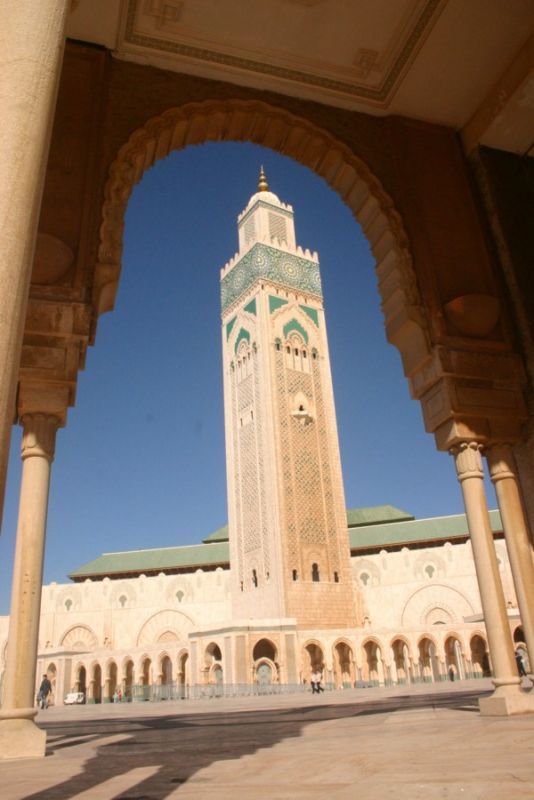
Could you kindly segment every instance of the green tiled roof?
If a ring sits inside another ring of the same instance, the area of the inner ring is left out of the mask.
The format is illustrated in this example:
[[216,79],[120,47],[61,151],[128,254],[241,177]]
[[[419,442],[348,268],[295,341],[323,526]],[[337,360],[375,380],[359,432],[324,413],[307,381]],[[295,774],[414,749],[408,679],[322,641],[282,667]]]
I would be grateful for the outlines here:
[[203,539],[203,543],[222,542],[227,542],[229,538],[228,529],[228,525],[226,525],[221,527]]
[[94,576],[103,577],[107,575],[138,575],[142,573],[177,570],[187,568],[196,568],[222,566],[228,566],[229,560],[228,542],[216,542],[211,544],[202,544],[198,545],[106,553],[69,574],[70,578],[76,580]]
[[[406,546],[466,538],[468,534],[466,518],[464,514],[416,520],[413,516],[391,506],[379,506],[366,508],[347,510],[350,549],[353,554],[395,547]],[[89,577],[100,579],[107,576],[136,576],[143,573],[151,574],[163,571],[167,572],[191,570],[200,568],[213,569],[218,566],[229,567],[228,527],[223,526],[208,536],[202,544],[195,545],[106,553],[82,566],[68,576],[77,582]],[[493,532],[502,532],[502,524],[498,511],[489,511]]]
[[381,505],[379,506],[365,507],[353,509],[347,509],[347,523],[349,528],[365,525],[374,525],[382,523],[391,523],[406,520],[414,520],[414,516],[408,513],[390,505]]
[[[413,515],[390,505],[378,505],[380,506],[364,507],[353,509],[347,509],[347,523],[349,528],[365,525],[372,525],[386,522],[391,523],[406,520],[414,520]],[[205,543],[224,541],[228,541],[228,525],[225,525],[214,532],[202,540]]]
[[[435,541],[444,541],[460,538],[464,538],[468,536],[467,520],[464,514],[424,519],[412,519],[391,524],[378,524],[349,529],[349,539],[351,551],[356,554],[358,550],[376,549]],[[502,531],[502,525],[499,512],[495,510],[489,512],[493,533]]]

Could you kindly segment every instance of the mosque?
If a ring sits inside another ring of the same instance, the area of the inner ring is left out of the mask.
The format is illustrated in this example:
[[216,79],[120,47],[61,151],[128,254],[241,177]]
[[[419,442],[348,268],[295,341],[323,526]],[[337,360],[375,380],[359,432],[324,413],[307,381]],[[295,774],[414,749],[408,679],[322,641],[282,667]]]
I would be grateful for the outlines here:
[[[221,269],[222,342],[229,523],[196,545],[106,553],[70,573],[71,583],[43,586],[39,635],[37,679],[46,671],[54,687],[53,702],[60,703],[68,692],[81,692],[89,703],[148,700],[257,691],[296,691],[306,689],[313,671],[320,670],[326,688],[364,687],[482,677],[492,672],[466,516],[459,515],[420,519],[390,505],[346,510],[342,477],[318,255],[296,244],[293,209],[270,191],[262,169],[258,189],[238,218],[239,252]],[[527,657],[499,511],[491,511],[490,518],[512,636]],[[0,621],[0,673],[5,669],[8,617]]]

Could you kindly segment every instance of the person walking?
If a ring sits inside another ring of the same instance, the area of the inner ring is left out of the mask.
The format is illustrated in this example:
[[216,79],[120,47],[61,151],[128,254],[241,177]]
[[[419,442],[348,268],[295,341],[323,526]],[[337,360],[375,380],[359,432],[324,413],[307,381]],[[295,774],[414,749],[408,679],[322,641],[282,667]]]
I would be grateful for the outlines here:
[[319,670],[315,670],[312,674],[311,677],[312,693],[316,693],[318,694],[324,691],[324,688],[321,686],[322,676],[321,672]]
[[47,674],[44,674],[42,679],[37,697],[38,706],[42,709],[48,708],[48,698],[52,690],[52,686]]
[[518,670],[518,673],[521,678],[526,677],[527,673],[525,668],[523,659],[520,651],[516,649],[515,653],[515,657]]

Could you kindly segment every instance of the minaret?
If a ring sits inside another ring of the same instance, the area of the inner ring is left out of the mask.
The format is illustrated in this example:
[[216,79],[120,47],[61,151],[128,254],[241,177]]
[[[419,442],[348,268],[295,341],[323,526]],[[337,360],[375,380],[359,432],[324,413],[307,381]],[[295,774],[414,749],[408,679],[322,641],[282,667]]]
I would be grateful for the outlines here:
[[238,218],[239,251],[221,272],[222,323],[229,527],[233,614],[238,619],[267,620],[296,619],[298,629],[344,628],[356,626],[350,567],[346,515],[318,257],[296,245],[292,207],[281,202],[270,190],[262,167],[258,189]]

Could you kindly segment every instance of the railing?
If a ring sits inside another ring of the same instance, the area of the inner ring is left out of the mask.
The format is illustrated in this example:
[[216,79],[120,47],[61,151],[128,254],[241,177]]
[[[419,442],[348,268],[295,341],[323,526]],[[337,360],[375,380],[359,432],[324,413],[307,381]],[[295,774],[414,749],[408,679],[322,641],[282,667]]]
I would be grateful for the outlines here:
[[[133,685],[130,690],[132,702],[201,699],[209,699],[222,697],[233,698],[251,696],[265,696],[299,694],[311,692],[310,684],[270,684],[266,683],[248,684],[226,684],[222,683],[186,685],[182,684],[171,683],[169,684]],[[334,688],[332,683],[324,683],[323,688],[328,691]],[[123,697],[122,702],[128,701],[130,698]]]
[[[157,702],[173,700],[191,700],[225,698],[233,698],[253,696],[270,696],[311,693],[311,688],[310,684],[279,684],[275,683],[237,684],[228,684],[220,683],[187,685],[173,682],[169,684],[132,685],[123,695],[120,702]],[[354,684],[344,683],[342,689],[370,689],[380,687],[409,686],[423,683],[428,684],[448,681],[448,675],[442,674],[434,678],[430,676],[414,676],[409,680],[403,679],[395,681],[388,677],[382,684],[377,680],[356,680]],[[466,679],[483,678],[482,674],[477,672],[466,673]],[[335,689],[334,683],[326,682],[321,685],[327,692]],[[456,681],[461,680],[456,675]]]

